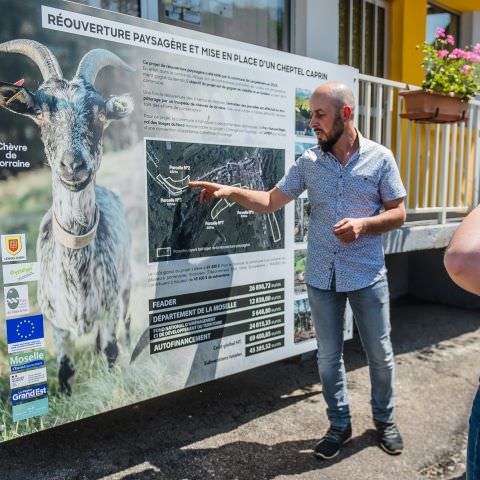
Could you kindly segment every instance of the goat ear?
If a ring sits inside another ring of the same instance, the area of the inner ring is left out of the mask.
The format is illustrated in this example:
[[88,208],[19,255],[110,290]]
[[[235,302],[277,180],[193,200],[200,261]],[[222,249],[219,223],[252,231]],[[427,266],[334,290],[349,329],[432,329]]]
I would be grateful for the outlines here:
[[106,103],[107,116],[108,120],[117,120],[125,117],[129,115],[133,110],[134,106],[133,97],[129,94],[124,94],[117,96],[113,96],[108,99]]
[[0,106],[15,113],[26,115],[33,115],[34,111],[35,101],[33,94],[23,87],[18,85],[2,82],[0,82]]

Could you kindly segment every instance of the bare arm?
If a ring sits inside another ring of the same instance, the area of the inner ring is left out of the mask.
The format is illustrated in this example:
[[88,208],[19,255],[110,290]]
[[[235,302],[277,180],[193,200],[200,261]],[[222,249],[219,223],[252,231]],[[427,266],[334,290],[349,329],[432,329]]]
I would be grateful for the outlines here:
[[344,243],[350,243],[356,240],[362,234],[368,234],[383,233],[402,226],[405,221],[406,217],[405,203],[403,198],[385,202],[383,204],[385,211],[373,217],[357,218],[347,218],[343,219],[333,226],[333,233]]
[[264,191],[245,189],[237,187],[208,182],[189,182],[188,186],[191,188],[201,188],[200,198],[200,202],[211,199],[220,199],[224,198],[237,203],[246,209],[254,211],[258,213],[271,213],[281,208],[292,199],[275,187],[268,191]]
[[480,206],[477,206],[462,222],[456,231],[445,254],[444,263],[447,271],[451,278],[457,285],[466,290],[480,296]]

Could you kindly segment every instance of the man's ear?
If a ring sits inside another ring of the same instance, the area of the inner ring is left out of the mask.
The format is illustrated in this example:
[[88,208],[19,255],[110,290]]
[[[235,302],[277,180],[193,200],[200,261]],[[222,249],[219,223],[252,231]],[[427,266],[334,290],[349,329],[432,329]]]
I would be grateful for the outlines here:
[[353,111],[352,107],[348,105],[344,105],[343,108],[343,120],[345,121],[349,120],[353,120]]
[[134,108],[134,104],[132,96],[129,94],[125,94],[117,96],[113,96],[108,99],[106,103],[106,111],[108,120],[117,120],[123,118],[127,116],[132,112]]
[[9,83],[0,82],[0,106],[15,113],[26,115],[33,115],[34,113],[35,100],[34,95],[25,88],[21,86]]

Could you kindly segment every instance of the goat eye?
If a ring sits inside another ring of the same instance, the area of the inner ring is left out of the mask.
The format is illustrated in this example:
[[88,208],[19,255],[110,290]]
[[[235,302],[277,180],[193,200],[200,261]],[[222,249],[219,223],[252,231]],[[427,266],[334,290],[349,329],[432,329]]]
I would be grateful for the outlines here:
[[35,109],[34,114],[37,119],[42,120],[44,117],[44,112],[40,109]]
[[102,112],[101,111],[98,115],[98,121],[102,123],[105,123],[107,119],[106,114]]

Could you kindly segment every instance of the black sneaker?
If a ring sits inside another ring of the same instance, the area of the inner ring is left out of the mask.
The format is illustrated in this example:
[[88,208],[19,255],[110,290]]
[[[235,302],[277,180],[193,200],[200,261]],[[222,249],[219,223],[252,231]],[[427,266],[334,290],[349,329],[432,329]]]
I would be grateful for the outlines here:
[[339,454],[340,447],[346,443],[351,439],[352,434],[351,423],[347,426],[342,428],[331,425],[324,437],[319,441],[314,450],[315,456],[320,458],[327,459],[333,458]]
[[396,455],[401,454],[404,447],[402,438],[398,429],[395,423],[391,422],[386,423],[375,420],[375,424],[377,431],[377,439],[380,447],[386,452],[391,455]]

